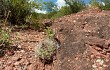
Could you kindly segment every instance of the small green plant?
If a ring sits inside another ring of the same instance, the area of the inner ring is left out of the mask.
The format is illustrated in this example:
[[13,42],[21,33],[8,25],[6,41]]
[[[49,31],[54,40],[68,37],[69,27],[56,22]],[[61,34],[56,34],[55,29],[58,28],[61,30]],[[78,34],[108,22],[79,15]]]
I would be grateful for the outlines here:
[[54,32],[51,28],[47,27],[49,28],[46,29],[47,37],[50,39],[54,38],[55,33]]
[[[3,46],[3,45],[6,46],[10,44],[11,42],[10,36],[11,38],[10,34],[11,30],[9,29],[0,29],[0,46]],[[0,47],[0,48],[1,48],[2,47]]]

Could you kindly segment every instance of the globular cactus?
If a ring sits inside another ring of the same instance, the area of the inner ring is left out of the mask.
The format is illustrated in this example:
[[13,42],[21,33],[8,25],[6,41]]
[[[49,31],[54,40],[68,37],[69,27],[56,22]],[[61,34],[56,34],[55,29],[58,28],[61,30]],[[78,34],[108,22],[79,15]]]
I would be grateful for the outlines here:
[[57,41],[47,38],[48,39],[46,39],[43,41],[38,43],[35,49],[36,56],[43,60],[43,62],[46,62],[53,61],[53,56],[55,55],[56,51],[59,47],[59,45]]

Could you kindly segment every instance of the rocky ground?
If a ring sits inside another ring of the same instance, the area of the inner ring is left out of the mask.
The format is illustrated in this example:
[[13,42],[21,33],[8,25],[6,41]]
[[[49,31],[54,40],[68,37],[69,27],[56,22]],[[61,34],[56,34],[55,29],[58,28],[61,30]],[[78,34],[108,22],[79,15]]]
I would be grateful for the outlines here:
[[60,43],[60,47],[61,46],[57,51],[57,53],[53,63],[44,65],[35,55],[35,53],[34,51],[37,44],[37,42],[42,41],[44,38],[45,40],[45,32],[39,32],[35,30],[28,29],[28,30],[17,31],[15,30],[12,34],[12,39],[15,40],[15,44],[18,49],[17,48],[14,52],[10,51],[6,51],[8,52],[4,56],[0,58],[0,70],[110,70],[110,12],[108,11],[102,11],[96,8],[97,9],[88,9],[78,13],[69,15],[56,19],[50,23],[52,23],[51,29],[52,28],[56,33],[56,37]]
[[97,9],[90,9],[80,12],[79,13],[66,16],[63,17],[55,20],[52,26],[52,27],[57,33],[56,37],[60,40],[61,44],[61,49],[60,47],[59,51],[57,55],[57,59],[58,61],[57,63],[55,67],[54,65],[55,70],[110,70],[110,60],[109,62],[110,56],[109,58],[110,52],[110,12],[108,11],[102,11],[96,8]]

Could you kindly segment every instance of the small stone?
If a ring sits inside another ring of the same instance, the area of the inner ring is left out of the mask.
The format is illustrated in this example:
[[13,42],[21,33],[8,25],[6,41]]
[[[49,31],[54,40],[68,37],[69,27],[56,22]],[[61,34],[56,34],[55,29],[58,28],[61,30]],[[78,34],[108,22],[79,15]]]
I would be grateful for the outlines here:
[[22,48],[22,46],[20,45],[18,45],[18,48]]
[[6,55],[7,53],[7,56],[11,56],[14,55],[14,51],[10,51],[12,50],[8,51],[7,51]]
[[29,67],[29,70],[37,70],[35,62],[33,65],[32,63]]
[[72,21],[75,23],[76,21],[77,20]]
[[95,64],[91,66],[94,68],[98,68],[97,67]]
[[98,68],[102,70],[104,68],[100,67]]
[[9,60],[8,65],[11,65],[12,63],[12,61],[10,61]]
[[18,56],[12,58],[13,61],[17,61],[20,57],[16,57]]
[[86,23],[88,22],[83,22]]
[[8,67],[5,68],[5,70],[12,70],[12,68],[8,66]]
[[26,51],[22,50],[20,52],[24,53]]
[[73,31],[72,29],[71,31]]
[[21,63],[18,62],[15,62],[14,65],[17,66]]
[[70,62],[70,60],[67,61]]
[[108,67],[108,66],[104,64],[103,67]]
[[104,61],[105,60],[99,59],[98,59],[95,61],[101,65],[103,65]]

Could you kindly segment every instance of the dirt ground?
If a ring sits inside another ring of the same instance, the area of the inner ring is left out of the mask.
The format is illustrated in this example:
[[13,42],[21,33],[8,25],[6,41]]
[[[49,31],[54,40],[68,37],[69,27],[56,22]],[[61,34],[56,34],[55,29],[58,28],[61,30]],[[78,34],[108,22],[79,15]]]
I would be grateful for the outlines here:
[[[12,39],[15,40],[15,45],[16,45],[18,49],[13,52],[11,51],[6,51],[8,52],[4,56],[0,58],[0,70],[110,70],[110,12],[108,11],[102,11],[98,9],[89,9],[78,13],[69,15],[56,19],[53,22],[52,20],[52,24],[51,28],[56,31],[56,38],[59,40],[60,44],[60,48],[57,50],[56,57],[53,62],[54,63],[44,65],[43,63],[39,61],[39,60],[35,55],[34,49],[37,44],[37,42],[42,41],[44,38],[45,40],[45,32],[39,32],[36,30],[31,30],[31,29],[19,31],[14,31],[12,34]],[[17,37],[17,41],[16,39]]]

